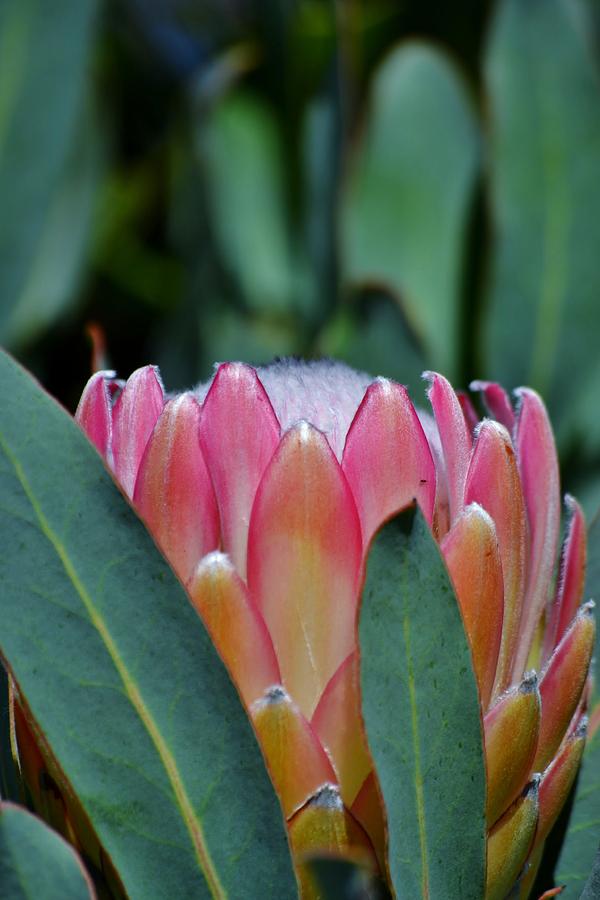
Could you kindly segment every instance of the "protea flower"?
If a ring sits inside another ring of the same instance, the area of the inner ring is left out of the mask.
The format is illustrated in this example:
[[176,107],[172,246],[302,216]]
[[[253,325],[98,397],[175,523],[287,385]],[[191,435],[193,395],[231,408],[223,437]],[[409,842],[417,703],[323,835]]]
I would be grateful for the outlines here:
[[[568,525],[556,578],[560,524],[559,475],[553,436],[543,403],[532,389],[517,391],[517,412],[499,385],[478,383],[490,416],[479,423],[473,405],[438,374],[427,375],[434,417],[416,411],[403,387],[386,379],[372,379],[338,364],[282,362],[259,370],[237,362],[220,365],[209,384],[171,398],[165,396],[158,371],[150,365],[133,373],[125,384],[106,371],[92,376],[75,415],[148,526],[186,588],[222,656],[250,714],[283,809],[294,853],[323,849],[360,857],[385,877],[385,819],[361,720],[355,621],[368,545],[384,520],[416,500],[438,541],[455,588],[471,648],[483,716],[487,770],[488,867],[486,897],[503,899],[521,876],[521,895],[527,897],[546,838],[572,786],[585,743],[587,682],[594,637],[591,604],[581,606],[586,554],[585,526],[580,506],[567,496]],[[312,897],[308,876],[300,870],[302,890]]]

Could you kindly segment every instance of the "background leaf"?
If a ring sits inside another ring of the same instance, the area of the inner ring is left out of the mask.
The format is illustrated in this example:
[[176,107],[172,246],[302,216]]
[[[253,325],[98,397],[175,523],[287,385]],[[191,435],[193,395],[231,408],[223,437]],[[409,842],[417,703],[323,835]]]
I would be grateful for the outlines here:
[[444,56],[432,48],[415,42],[392,51],[375,75],[364,137],[349,175],[342,218],[344,264],[347,280],[385,283],[397,293],[410,324],[425,347],[430,364],[455,378],[461,343],[461,294],[465,233],[480,153],[477,126],[461,81]]
[[183,590],[146,531],[109,476],[100,458],[72,420],[5,354],[0,355],[0,379],[5,399],[0,409],[0,581],[3,599],[0,650],[37,724],[117,870],[130,898],[215,897],[255,897],[258,883],[263,897],[295,898],[296,886],[281,812],[249,722],[219,656]]
[[0,884],[1,896],[6,900],[90,900],[94,895],[91,883],[73,848],[39,819],[24,809],[11,803],[0,803]]
[[591,872],[582,894],[581,895],[580,900],[596,900],[600,895],[600,848],[599,848],[595,858],[593,868]]
[[584,9],[576,0],[502,0],[492,30],[486,65],[490,134],[490,189],[495,238],[485,335],[488,374],[509,386],[528,383],[542,392],[564,434],[571,431],[580,413],[575,406],[597,359],[600,279],[596,253],[600,240],[598,158],[600,150],[600,84],[592,55]]
[[364,722],[387,810],[389,837],[389,868],[398,900],[427,896],[458,900],[482,900],[485,876],[485,778],[478,694],[468,646],[458,605],[436,544],[419,510],[409,510],[385,525],[377,535],[369,553],[360,619],[361,677]]
[[[0,193],[2,199],[2,216],[0,220],[0,339],[3,343],[17,344],[46,324],[72,296],[71,286],[57,270],[56,253],[64,251],[63,243],[68,239],[67,260],[75,254],[85,233],[79,213],[87,210],[89,199],[81,179],[85,177],[82,164],[89,164],[89,151],[86,147],[77,164],[75,183],[71,186],[64,184],[64,175],[78,119],[83,110],[93,26],[97,5],[96,0],[56,0],[50,16],[44,0],[6,0],[0,7]],[[39,271],[51,265],[53,283],[45,285]],[[32,300],[42,301],[42,310]],[[75,203],[77,215],[71,219]]]
[[225,262],[236,277],[246,300],[255,311],[286,312],[292,295],[294,276],[289,222],[285,198],[282,150],[275,120],[268,108],[249,93],[230,93],[216,105],[199,137],[198,147],[206,165],[208,196],[220,251]]

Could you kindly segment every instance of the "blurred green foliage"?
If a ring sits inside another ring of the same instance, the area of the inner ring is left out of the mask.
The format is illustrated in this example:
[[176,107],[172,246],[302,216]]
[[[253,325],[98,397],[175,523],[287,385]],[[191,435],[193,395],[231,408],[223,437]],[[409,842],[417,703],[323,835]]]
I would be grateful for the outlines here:
[[437,367],[463,387],[474,377],[500,378],[510,389],[525,381],[542,390],[557,426],[566,484],[579,493],[590,511],[600,502],[600,419],[598,415],[600,312],[600,85],[598,78],[600,17],[594,0],[459,0],[452,4],[399,0],[57,0],[50,15],[43,0],[0,0],[0,339],[72,410],[91,368],[86,326],[96,322],[107,343],[104,363],[124,374],[151,360],[158,363],[171,390],[210,376],[213,361],[236,357],[257,363],[290,354],[338,356],[361,368],[400,379],[421,402],[420,369]]

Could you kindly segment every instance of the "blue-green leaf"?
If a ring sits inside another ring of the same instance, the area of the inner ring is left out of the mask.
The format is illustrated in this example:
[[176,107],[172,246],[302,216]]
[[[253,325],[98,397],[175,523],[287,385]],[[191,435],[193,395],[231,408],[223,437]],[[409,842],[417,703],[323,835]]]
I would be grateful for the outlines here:
[[386,524],[376,536],[370,550],[359,625],[364,723],[387,810],[390,872],[397,897],[402,900],[431,896],[452,900],[480,900],[484,893],[486,841],[485,814],[485,774],[478,694],[468,643],[449,577],[436,544],[420,511],[409,510]]
[[465,234],[479,159],[479,139],[475,119],[461,80],[444,55],[428,45],[408,43],[393,51],[376,72],[364,136],[349,174],[342,214],[343,264],[347,280],[387,284],[396,293],[432,365],[452,377],[456,374],[461,337],[461,291]]
[[[261,897],[288,900],[297,894],[283,817],[249,721],[219,656],[182,587],[78,426],[5,354],[0,354],[0,383],[4,400],[0,406],[0,651],[39,730],[54,755],[57,782],[68,781],[67,801],[73,791],[132,900],[170,900],[175,897],[254,898],[259,884]],[[68,811],[76,825],[82,820],[71,804]]]
[[501,0],[493,26],[485,64],[490,133],[491,208],[495,238],[485,331],[488,374],[510,386],[528,383],[541,391],[557,419],[579,419],[578,403],[586,400],[582,391],[597,362],[597,338],[600,321],[600,269],[596,261],[600,239],[598,158],[600,153],[600,81],[593,56],[583,6],[576,0]]
[[74,850],[61,838],[39,819],[24,809],[11,803],[0,803],[0,896],[5,900],[91,900],[94,896],[92,884]]
[[[0,339],[4,344],[23,341],[48,322],[70,297],[83,253],[97,168],[97,148],[93,146],[96,135],[84,113],[89,57],[98,0],[54,0],[51,13],[43,0],[6,0],[0,6],[0,196],[3,202],[0,223]],[[85,141],[78,141],[85,123]]]

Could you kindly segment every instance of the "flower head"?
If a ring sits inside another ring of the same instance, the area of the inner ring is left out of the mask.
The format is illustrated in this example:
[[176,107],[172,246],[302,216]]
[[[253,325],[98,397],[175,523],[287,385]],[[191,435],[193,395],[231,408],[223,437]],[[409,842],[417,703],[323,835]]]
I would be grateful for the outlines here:
[[479,421],[473,405],[440,375],[427,374],[433,417],[416,411],[404,387],[385,379],[373,380],[340,364],[283,361],[259,370],[240,363],[223,363],[208,384],[175,397],[167,398],[155,367],[140,368],[123,384],[112,373],[98,372],[87,385],[75,415],[144,519],[191,596],[249,710],[287,820],[293,849],[358,850],[373,866],[384,865],[384,818],[360,718],[355,620],[366,554],[373,535],[388,517],[416,500],[438,541],[456,591],[471,649],[483,716],[488,784],[488,896],[504,897],[529,857],[534,862],[574,780],[585,741],[586,686],[595,632],[590,603],[581,607],[586,550],[584,517],[576,501],[567,496],[568,524],[556,579],[560,519],[559,473],[552,431],[541,398],[529,389],[518,390],[516,411],[499,385],[476,382],[491,416]]

